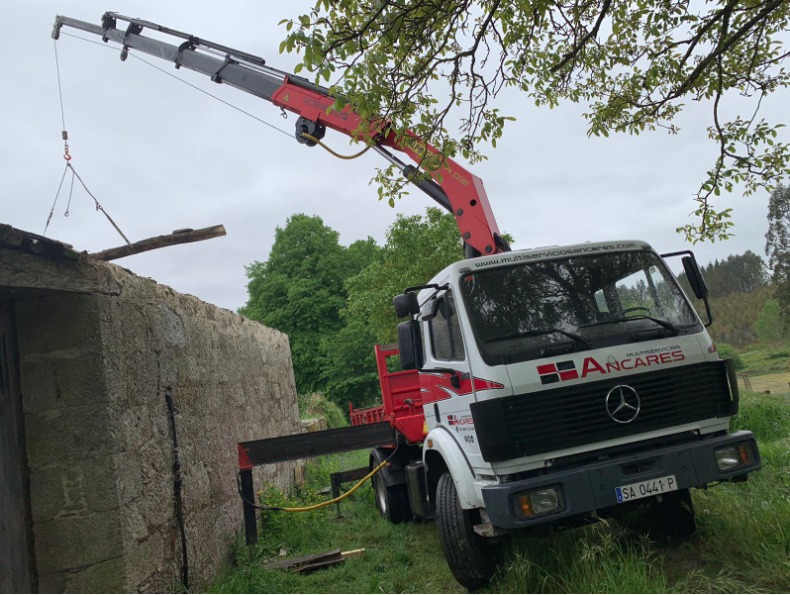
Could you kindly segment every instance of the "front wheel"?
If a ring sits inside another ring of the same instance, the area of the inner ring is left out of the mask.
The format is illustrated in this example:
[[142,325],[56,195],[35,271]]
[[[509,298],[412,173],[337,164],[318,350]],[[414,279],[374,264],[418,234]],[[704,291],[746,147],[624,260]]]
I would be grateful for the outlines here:
[[499,544],[494,544],[474,532],[474,525],[479,522],[479,510],[462,510],[453,479],[446,471],[439,479],[436,494],[436,520],[444,553],[448,566],[458,582],[469,590],[474,590],[487,586],[494,574],[501,551]]

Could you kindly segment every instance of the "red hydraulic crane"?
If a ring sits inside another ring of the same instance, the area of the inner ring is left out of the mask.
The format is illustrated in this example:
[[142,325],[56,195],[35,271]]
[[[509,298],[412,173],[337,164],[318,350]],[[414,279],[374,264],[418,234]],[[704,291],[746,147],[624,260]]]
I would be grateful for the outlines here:
[[[417,164],[421,163],[425,155],[435,155],[438,151],[408,130],[399,136],[384,122],[373,123],[366,132],[360,117],[350,105],[336,110],[336,101],[328,89],[312,83],[301,77],[267,66],[263,58],[218,44],[150,22],[108,12],[103,15],[101,26],[58,15],[51,35],[57,40],[64,25],[100,36],[106,42],[112,41],[122,46],[120,59],[125,60],[131,49],[172,62],[176,68],[186,68],[209,76],[214,82],[227,84],[268,101],[280,108],[298,114],[295,135],[299,142],[312,146],[322,139],[327,128],[334,130],[371,145],[373,149],[401,170],[404,176],[456,217],[460,233],[465,243],[467,257],[508,251],[509,247],[501,236],[481,179],[471,173],[452,159],[446,158],[440,170],[429,172],[430,177],[421,174],[416,166],[405,163],[391,151],[401,152]],[[177,45],[142,35],[144,28],[182,41]],[[117,28],[120,21],[127,23],[126,30]]]

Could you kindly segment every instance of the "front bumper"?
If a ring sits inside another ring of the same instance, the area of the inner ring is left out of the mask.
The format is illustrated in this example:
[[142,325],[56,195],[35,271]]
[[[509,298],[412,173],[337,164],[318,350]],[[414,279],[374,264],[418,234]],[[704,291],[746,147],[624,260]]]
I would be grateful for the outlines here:
[[[724,481],[758,470],[761,465],[758,448],[752,432],[740,431],[735,433],[701,440],[697,442],[674,445],[608,459],[601,462],[547,473],[536,477],[485,487],[481,491],[491,525],[505,529],[534,526],[569,517],[585,515],[618,505],[615,487],[672,475],[676,477],[677,489],[705,487],[708,483]],[[554,512],[523,518],[516,514],[516,499],[525,492],[558,485],[562,493],[562,506]],[[721,472],[718,467],[714,451],[723,447],[743,444],[750,450],[752,463],[729,472]]]

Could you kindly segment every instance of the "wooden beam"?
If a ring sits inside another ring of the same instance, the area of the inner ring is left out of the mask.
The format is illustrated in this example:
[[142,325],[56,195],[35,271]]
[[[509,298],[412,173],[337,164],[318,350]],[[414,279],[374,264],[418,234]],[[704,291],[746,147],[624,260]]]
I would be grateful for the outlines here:
[[197,230],[189,229],[176,230],[171,234],[158,236],[122,246],[88,254],[89,257],[99,260],[108,261],[147,251],[175,245],[206,240],[227,235],[223,224]]
[[298,573],[307,574],[317,570],[345,562],[348,558],[360,556],[365,552],[365,548],[361,548],[347,551],[333,550],[325,553],[271,562],[264,565],[263,568],[269,570],[291,570]]

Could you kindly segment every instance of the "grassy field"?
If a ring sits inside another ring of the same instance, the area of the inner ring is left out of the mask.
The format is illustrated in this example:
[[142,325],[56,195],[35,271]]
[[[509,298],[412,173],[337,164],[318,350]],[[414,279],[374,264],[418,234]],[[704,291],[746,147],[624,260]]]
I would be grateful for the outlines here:
[[[651,542],[645,536],[628,531],[611,521],[538,539],[515,535],[508,545],[506,559],[487,592],[516,593],[536,592],[669,593],[790,592],[790,393],[777,394],[743,393],[740,413],[733,426],[755,431],[763,459],[763,468],[745,483],[720,485],[705,491],[693,490],[699,529],[690,541],[673,547]],[[443,557],[436,529],[432,523],[387,524],[377,515],[369,487],[365,486],[353,501],[342,502],[343,518],[337,518],[335,506],[308,513],[264,512],[261,543],[253,549],[251,562],[247,547],[239,544],[236,549],[237,564],[223,572],[211,587],[212,592],[353,593],[446,593],[466,591],[451,576]],[[298,495],[287,497],[272,491],[264,496],[270,505],[302,505],[328,498],[317,491],[329,484],[328,473],[367,464],[367,453],[355,453],[345,457],[325,457],[310,467],[307,482]],[[264,570],[261,564],[273,559],[365,547],[365,553],[340,565],[305,576],[285,571]]]
[[[755,344],[746,349],[738,354],[738,356],[743,365],[743,369],[738,373],[746,373],[751,376],[778,375],[790,373],[790,351],[781,345]],[[783,384],[783,391],[787,392],[788,388],[787,384]]]
[[741,390],[745,390],[762,393],[768,392],[774,394],[787,393],[790,388],[790,372],[783,372],[781,373],[765,374],[753,376],[749,375],[746,377],[739,375],[739,385]]
[[775,394],[786,393],[790,391],[790,351],[781,346],[765,345],[757,344],[738,354],[738,356],[743,366],[738,372],[738,380],[741,390],[763,393],[769,392]]

